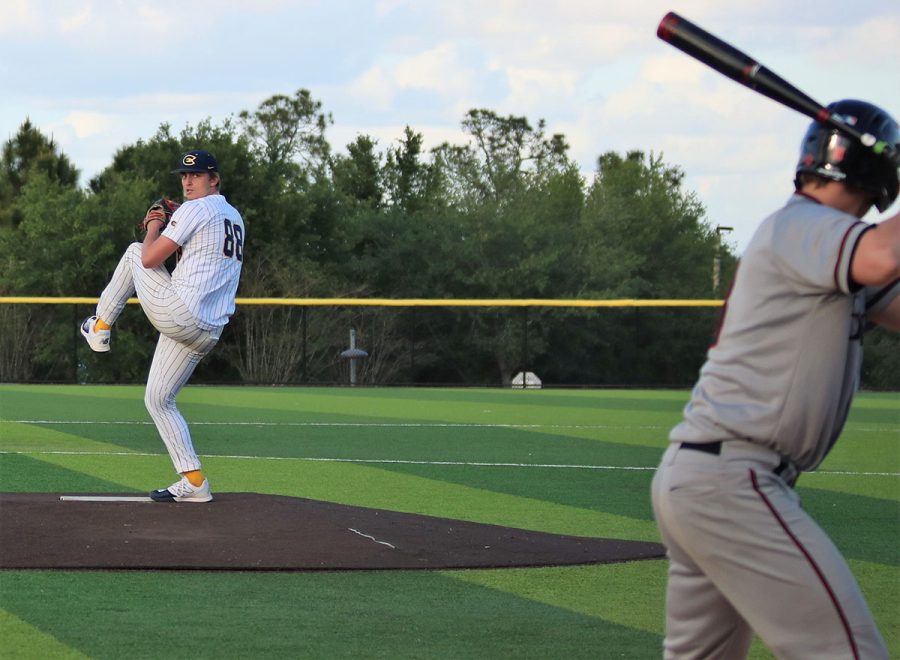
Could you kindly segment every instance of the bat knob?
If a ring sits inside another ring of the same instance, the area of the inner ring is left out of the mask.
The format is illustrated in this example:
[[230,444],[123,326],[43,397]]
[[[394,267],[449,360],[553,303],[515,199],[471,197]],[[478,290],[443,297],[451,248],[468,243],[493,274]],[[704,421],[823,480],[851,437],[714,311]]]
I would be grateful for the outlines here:
[[663,18],[660,23],[657,30],[657,37],[665,41],[669,41],[675,30],[678,23],[682,18],[674,12],[668,12]]

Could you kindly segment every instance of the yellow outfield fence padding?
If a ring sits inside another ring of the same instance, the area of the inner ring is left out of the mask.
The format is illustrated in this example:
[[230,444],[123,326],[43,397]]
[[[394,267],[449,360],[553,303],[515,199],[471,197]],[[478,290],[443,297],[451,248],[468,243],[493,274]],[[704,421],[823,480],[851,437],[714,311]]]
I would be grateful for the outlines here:
[[[612,307],[718,307],[723,305],[723,300],[707,299],[613,299],[609,300],[555,299],[420,299],[416,298],[404,299],[376,298],[236,298],[236,305],[301,306],[371,306],[394,307],[576,307],[589,308]],[[0,297],[0,304],[97,304],[98,298],[93,297],[47,297],[15,296],[13,297]],[[129,298],[128,304],[138,304],[138,298]]]

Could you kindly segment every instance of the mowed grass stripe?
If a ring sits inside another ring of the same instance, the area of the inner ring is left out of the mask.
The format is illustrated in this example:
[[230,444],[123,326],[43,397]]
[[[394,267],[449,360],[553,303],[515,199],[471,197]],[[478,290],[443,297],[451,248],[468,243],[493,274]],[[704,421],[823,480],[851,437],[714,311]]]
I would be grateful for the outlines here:
[[[391,430],[381,429],[348,433],[339,428],[316,428],[305,432],[226,428],[213,432],[193,426],[194,445],[201,456],[256,456],[266,458],[313,458],[468,463],[610,466],[651,469],[657,465],[662,447],[646,447],[601,440],[589,440],[550,433],[525,433],[511,429],[420,430],[414,429]],[[164,448],[153,427],[124,432],[106,427],[93,432],[83,427],[69,433],[70,442],[61,437],[49,447],[54,451],[91,451],[116,453],[125,450],[141,453],[158,453]],[[8,441],[0,444],[0,451],[41,451],[44,446],[40,440],[28,439],[28,428],[18,428]],[[85,436],[94,436],[106,445],[96,445]]]
[[[683,394],[665,393],[663,397],[647,399],[638,393],[617,393],[613,391],[591,391],[592,396],[566,397],[555,391],[461,390],[358,389],[219,387],[188,386],[179,394],[179,404],[186,412],[196,406],[196,421],[276,421],[280,420],[313,421],[323,418],[330,420],[391,420],[501,424],[634,425],[633,412],[638,412],[643,424],[665,426],[676,417],[685,399]],[[0,419],[147,419],[143,408],[143,388],[136,386],[56,386],[44,391],[34,386],[4,386],[0,390],[5,404],[0,405]],[[124,405],[101,405],[97,416],[87,414],[95,408],[92,399],[99,401],[115,399]],[[50,408],[43,404],[46,396],[53,396],[54,406]],[[667,410],[660,408],[661,402],[666,402]]]
[[[472,584],[477,584],[524,598],[532,599],[588,616],[657,634],[661,640],[664,634],[664,616],[665,584],[667,565],[664,561],[634,562],[602,566],[588,566],[567,568],[513,569],[501,571],[455,571],[446,573],[449,577]],[[755,639],[747,657],[751,660],[771,660],[772,654]],[[662,654],[660,641],[658,649],[648,650],[645,656],[631,649],[621,657],[637,658],[658,658]],[[611,598],[609,594],[629,594],[627,599]],[[599,650],[598,657],[614,657]]]
[[[81,451],[98,453],[123,451],[122,445],[114,442],[108,442],[92,439],[97,433],[85,433],[85,429],[78,429],[78,432],[71,432],[69,426],[63,425],[55,427],[51,425],[39,425],[15,422],[0,422],[0,451],[11,452],[46,451]],[[161,445],[157,435],[157,442]]]
[[59,660],[86,660],[90,657],[68,646],[50,634],[39,629],[4,609],[0,608],[0,640],[3,646],[2,657],[6,660],[33,660],[37,658],[51,658]]
[[[206,454],[206,458],[254,461],[286,461],[351,463],[385,465],[457,466],[472,467],[571,470],[583,470],[655,472],[656,466],[599,465],[591,464],[557,464],[472,461],[430,460],[387,458],[350,458],[330,456],[317,457],[307,456],[269,456]],[[849,477],[850,479],[838,479],[831,483],[844,485],[825,490],[851,493],[858,492],[853,485],[866,483],[856,481],[857,477],[870,478],[882,478],[881,481],[871,482],[865,486],[868,492],[888,492],[893,490],[894,482],[885,480],[900,477],[900,472],[868,472],[819,470],[805,475],[805,483],[820,477]],[[105,451],[63,449],[40,451],[21,449],[6,451],[0,449],[0,454],[43,455],[116,456],[166,456],[160,452],[121,451],[111,448]]]
[[[437,572],[334,572],[271,574],[226,573],[136,573],[60,572],[33,574],[11,573],[10,607],[22,618],[33,622],[91,657],[157,658],[162,657],[246,658],[341,657],[444,658],[504,657],[537,658],[656,657],[661,637],[475,584],[466,584]],[[206,607],[160,607],[181,599],[178,594],[204,594]],[[75,608],[61,599],[46,599],[46,594],[78,593],[81,607]]]
[[[679,391],[654,392],[603,390],[580,391],[444,390],[376,389],[340,390],[316,388],[241,388],[188,386],[180,396],[181,407],[194,425],[229,423],[249,424],[306,423],[341,424],[389,423],[480,424],[491,426],[532,424],[572,436],[658,447],[677,420],[688,393]],[[142,402],[143,390],[140,386],[58,387],[50,391],[76,399],[87,399],[61,407],[55,399],[52,408],[61,421],[82,420],[96,405],[88,400],[95,397],[103,413],[94,419],[147,420]],[[857,428],[866,433],[881,429],[896,439],[900,407],[896,399],[876,393],[863,393],[851,415],[848,433]],[[24,388],[31,401],[11,401],[0,409],[3,419],[9,419],[7,412],[49,411],[35,386],[3,386],[17,392]],[[129,401],[129,405],[108,406],[102,402],[111,396]],[[562,405],[561,401],[577,401],[578,405]],[[0,388],[1,399],[10,399]],[[45,414],[33,418],[48,420]]]
[[900,427],[889,427],[879,432],[861,433],[848,426],[835,446],[821,465],[820,469],[839,471],[900,472]]
[[[214,455],[304,456],[326,458],[379,459],[468,462],[638,466],[650,468],[656,465],[664,442],[660,428],[653,430],[654,442],[650,445],[627,442],[632,434],[618,425],[614,431],[592,429],[544,428],[522,428],[512,425],[470,425],[428,427],[364,425],[348,427],[326,425],[300,428],[267,424],[260,428],[246,423],[230,425],[204,425],[204,419],[218,416],[215,408],[198,417],[185,408],[185,413],[192,424],[195,445],[201,454]],[[161,444],[150,424],[127,425],[124,429],[114,425],[61,424],[55,427],[73,436],[110,443],[135,452],[157,452]],[[10,435],[17,450],[37,449],[41,442],[26,442],[21,436],[29,433],[27,425],[19,425]],[[233,413],[234,406],[223,406]]]
[[[554,567],[531,569],[512,569],[501,571],[474,570],[470,571],[446,571],[445,574],[454,579],[495,589],[524,598],[533,599],[581,614],[662,635],[664,631],[664,621],[658,614],[663,610],[667,562],[659,561],[629,562],[604,566]],[[618,593],[630,589],[634,597],[626,604],[604,597],[604,593]]]

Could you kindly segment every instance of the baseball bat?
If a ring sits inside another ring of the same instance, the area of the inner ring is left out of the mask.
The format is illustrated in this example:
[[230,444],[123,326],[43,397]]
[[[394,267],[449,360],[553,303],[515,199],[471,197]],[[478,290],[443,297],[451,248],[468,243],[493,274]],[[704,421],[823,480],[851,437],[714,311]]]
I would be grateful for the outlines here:
[[877,139],[871,134],[862,132],[850,125],[839,115],[835,114],[790,83],[780,77],[745,53],[725,42],[674,12],[669,12],[662,19],[657,30],[658,37],[733,80],[775,101],[827,125],[831,126],[854,139],[877,154],[883,155],[900,166],[900,154],[895,145]]

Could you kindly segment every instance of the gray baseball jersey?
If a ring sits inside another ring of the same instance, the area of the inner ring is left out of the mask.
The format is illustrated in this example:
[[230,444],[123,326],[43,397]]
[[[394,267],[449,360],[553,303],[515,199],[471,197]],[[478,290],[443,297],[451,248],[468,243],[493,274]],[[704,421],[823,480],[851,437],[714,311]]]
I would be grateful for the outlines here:
[[794,195],[786,206],[763,222],[741,258],[732,292],[728,298],[716,343],[711,347],[681,424],[670,433],[671,442],[709,442],[740,438],[767,446],[792,461],[800,470],[810,470],[819,465],[839,436],[857,388],[865,314],[888,305],[900,292],[900,281],[881,289],[853,287],[849,274],[851,255],[862,233],[873,226],[800,195]]
[[742,257],[717,335],[680,423],[671,431],[669,446],[654,477],[651,490],[654,513],[669,559],[666,605],[665,658],[745,658],[755,632],[778,658],[887,658],[887,649],[849,566],[827,535],[802,508],[791,484],[797,471],[817,467],[835,442],[846,419],[858,379],[865,314],[888,304],[900,293],[899,283],[876,290],[856,288],[850,277],[852,254],[869,224],[797,194],[783,208],[762,222]]

